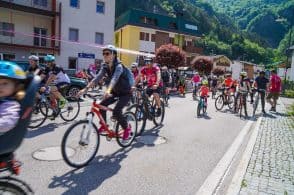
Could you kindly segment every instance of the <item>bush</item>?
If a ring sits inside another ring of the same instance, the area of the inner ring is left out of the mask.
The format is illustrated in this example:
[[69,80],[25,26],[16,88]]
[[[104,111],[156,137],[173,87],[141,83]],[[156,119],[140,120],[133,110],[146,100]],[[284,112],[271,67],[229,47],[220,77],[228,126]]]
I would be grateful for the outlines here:
[[186,56],[184,52],[178,47],[171,44],[166,44],[168,45],[163,45],[159,48],[156,51],[156,62],[160,64],[162,66],[166,66],[169,68],[175,68],[186,65],[185,64],[185,60]]
[[294,104],[292,104],[288,109],[288,113],[290,116],[294,116]]
[[285,96],[289,98],[294,98],[294,90],[285,90]]

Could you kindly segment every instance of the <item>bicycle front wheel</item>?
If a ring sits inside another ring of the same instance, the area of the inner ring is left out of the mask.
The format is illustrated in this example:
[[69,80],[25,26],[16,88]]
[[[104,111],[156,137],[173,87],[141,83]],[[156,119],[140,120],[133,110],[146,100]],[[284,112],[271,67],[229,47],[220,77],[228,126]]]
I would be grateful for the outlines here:
[[163,101],[160,101],[160,114],[159,111],[155,103],[155,102],[154,100],[152,106],[154,109],[153,108],[154,112],[153,123],[157,126],[161,125],[164,119],[165,113],[165,107]]
[[75,168],[80,168],[86,166],[95,156],[98,150],[100,142],[100,137],[98,131],[98,129],[94,123],[89,123],[88,119],[77,122],[70,126],[68,130],[65,133],[63,137],[61,146],[62,154],[63,158],[68,165]]
[[146,114],[144,110],[144,106],[142,105],[135,104],[133,105],[126,110],[133,112],[135,114],[137,121],[137,129],[136,136],[139,136],[144,132],[146,124],[147,118]]
[[36,128],[42,125],[45,121],[48,115],[48,107],[46,103],[42,102],[40,102],[33,107],[31,119],[29,124],[28,127],[34,129],[32,128]]
[[80,110],[80,106],[79,99],[70,97],[72,98],[68,98],[66,105],[60,111],[60,115],[63,120],[69,122],[69,121],[73,121],[78,115]]
[[218,111],[222,110],[222,109],[224,106],[224,97],[221,95],[217,97],[215,101],[215,107]]
[[122,147],[127,147],[131,145],[134,140],[136,136],[137,128],[137,120],[135,114],[131,112],[127,112],[122,115],[124,116],[127,121],[128,124],[131,129],[131,130],[129,133],[129,134],[128,138],[123,139],[125,131],[126,130],[123,130],[119,124],[120,123],[117,123],[116,130],[116,139],[118,144]]
[[202,105],[201,107],[201,102],[200,100],[197,106],[197,117],[200,117],[201,113],[201,109]]
[[15,178],[9,177],[2,177],[4,178],[0,178],[0,194],[14,195],[29,195],[34,194],[31,188],[27,184],[20,180]]

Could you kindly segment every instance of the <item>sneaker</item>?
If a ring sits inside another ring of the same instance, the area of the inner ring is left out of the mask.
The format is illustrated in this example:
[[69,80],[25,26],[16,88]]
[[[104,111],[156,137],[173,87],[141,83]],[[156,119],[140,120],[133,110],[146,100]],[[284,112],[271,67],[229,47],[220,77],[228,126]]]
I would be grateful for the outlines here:
[[64,108],[67,103],[67,100],[63,98],[63,100],[62,98],[59,102],[59,107],[60,109]]
[[123,137],[122,139],[125,140],[129,139],[131,130],[131,126],[130,125],[124,130]]
[[274,107],[270,107],[272,108],[268,111],[274,111]]
[[272,111],[275,112],[276,112],[276,108],[274,106]]

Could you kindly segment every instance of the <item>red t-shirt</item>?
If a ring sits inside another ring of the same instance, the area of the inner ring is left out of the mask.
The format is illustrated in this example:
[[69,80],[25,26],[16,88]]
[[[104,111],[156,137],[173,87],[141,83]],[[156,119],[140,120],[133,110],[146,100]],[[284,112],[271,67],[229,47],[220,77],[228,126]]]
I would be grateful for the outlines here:
[[144,78],[145,79],[146,79],[148,87],[150,87],[156,84],[157,82],[157,74],[160,70],[158,66],[153,66],[150,68],[146,66],[142,68],[141,71],[140,71]]
[[200,91],[200,95],[201,97],[208,96],[209,90],[210,89],[206,86],[201,86]]
[[231,87],[234,81],[233,80],[230,76],[228,79],[227,77],[224,81],[225,87]]
[[281,81],[280,77],[275,74],[271,76],[270,81],[270,92],[280,92],[281,90]]

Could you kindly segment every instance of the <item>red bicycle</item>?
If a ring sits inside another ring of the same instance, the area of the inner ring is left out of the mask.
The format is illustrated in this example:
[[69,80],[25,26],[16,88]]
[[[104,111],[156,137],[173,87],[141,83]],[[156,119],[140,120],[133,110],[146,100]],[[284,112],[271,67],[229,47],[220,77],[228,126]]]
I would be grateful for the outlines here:
[[[128,111],[123,114],[131,128],[130,136],[126,139],[123,139],[124,130],[120,126],[114,118],[110,119],[114,122],[113,128],[115,129],[110,129],[109,125],[106,122],[101,115],[100,110],[103,110],[112,112],[112,109],[97,103],[97,99],[98,95],[94,96],[85,93],[84,97],[88,97],[94,100],[93,101],[91,111],[86,113],[86,119],[77,122],[70,126],[63,136],[61,147],[62,153],[63,158],[68,165],[76,168],[80,168],[87,165],[95,156],[98,150],[100,143],[100,135],[105,136],[107,141],[109,141],[113,138],[116,138],[117,143],[122,147],[127,147],[131,145],[135,138],[137,129],[137,120],[134,113]],[[95,115],[99,118],[100,123],[104,130],[100,133],[93,121]]]

